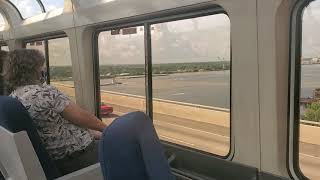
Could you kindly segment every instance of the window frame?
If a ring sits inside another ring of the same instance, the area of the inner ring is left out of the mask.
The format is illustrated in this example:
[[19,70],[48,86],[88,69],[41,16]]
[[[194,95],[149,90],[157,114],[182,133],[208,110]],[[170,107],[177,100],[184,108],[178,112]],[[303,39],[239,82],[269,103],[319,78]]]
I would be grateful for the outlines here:
[[300,158],[299,154],[300,138],[300,102],[301,80],[301,66],[302,48],[302,44],[303,16],[305,8],[312,2],[316,0],[298,0],[295,4],[291,13],[290,26],[290,36],[289,63],[289,72],[288,79],[289,77],[288,86],[288,121],[287,160],[287,167],[291,178],[305,180],[309,179],[303,173],[300,167]]
[[49,40],[57,39],[62,38],[68,38],[67,34],[64,32],[54,32],[56,33],[51,33],[35,36],[23,39],[23,48],[26,48],[26,45],[29,43],[37,42],[39,41],[43,41],[44,43],[44,48],[45,54],[44,54],[46,62],[47,74],[47,84],[50,84],[50,70],[49,47]]
[[[93,51],[94,68],[95,78],[94,82],[95,86],[96,108],[96,114],[99,118],[99,109],[101,101],[100,92],[99,63],[99,47],[98,42],[99,34],[104,31],[110,31],[116,29],[128,28],[129,27],[144,26],[145,57],[146,63],[145,62],[146,98],[146,105],[147,115],[152,118],[153,111],[152,104],[153,99],[152,96],[152,73],[147,73],[152,71],[152,51],[150,27],[155,24],[194,18],[218,14],[225,14],[230,18],[224,8],[218,4],[206,3],[202,3],[200,4],[194,5],[162,11],[145,15],[137,16],[110,21],[100,25],[95,26],[93,36],[92,53]],[[196,154],[196,156],[201,157],[205,156],[211,158],[216,158],[231,161],[234,156],[234,146],[232,134],[232,118],[231,114],[232,110],[232,45],[231,34],[230,37],[230,136],[229,151],[226,156],[222,156],[177,144],[161,140],[164,145],[170,148],[179,149],[184,149],[188,153]],[[230,22],[230,35],[231,33],[231,20]],[[200,167],[203,169],[208,169],[205,167]],[[180,174],[182,172],[175,172]]]
[[11,5],[16,11],[21,19],[24,20],[24,19],[21,13],[17,7],[9,0],[4,0]]

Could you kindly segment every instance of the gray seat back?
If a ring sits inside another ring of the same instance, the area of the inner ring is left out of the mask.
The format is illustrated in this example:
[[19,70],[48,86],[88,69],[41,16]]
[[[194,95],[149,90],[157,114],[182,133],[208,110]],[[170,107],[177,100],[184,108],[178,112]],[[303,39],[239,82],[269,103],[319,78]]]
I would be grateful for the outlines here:
[[16,180],[46,180],[46,177],[36,154],[26,132],[22,131],[17,133],[12,133],[0,126],[0,138],[1,142],[0,151],[0,169],[5,178],[5,179]]

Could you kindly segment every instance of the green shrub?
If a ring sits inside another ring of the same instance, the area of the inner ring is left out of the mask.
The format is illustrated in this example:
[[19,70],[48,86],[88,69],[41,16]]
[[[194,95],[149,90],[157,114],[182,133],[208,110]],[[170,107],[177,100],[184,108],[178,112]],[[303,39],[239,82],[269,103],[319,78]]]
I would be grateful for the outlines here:
[[315,102],[307,106],[306,112],[304,116],[304,119],[307,120],[315,122],[320,122],[320,102]]

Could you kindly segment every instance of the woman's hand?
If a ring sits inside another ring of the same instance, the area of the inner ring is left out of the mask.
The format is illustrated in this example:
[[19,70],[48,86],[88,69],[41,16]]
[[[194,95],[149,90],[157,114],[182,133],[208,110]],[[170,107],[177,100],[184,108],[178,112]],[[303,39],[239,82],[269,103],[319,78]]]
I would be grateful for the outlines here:
[[87,111],[79,107],[79,106],[72,102],[70,102],[70,104],[63,110],[62,115],[65,119],[78,126],[81,127],[101,132],[108,126],[105,124],[99,119]]
[[102,136],[102,132],[98,131],[92,131],[94,130],[90,131],[93,133],[95,140],[100,140]]

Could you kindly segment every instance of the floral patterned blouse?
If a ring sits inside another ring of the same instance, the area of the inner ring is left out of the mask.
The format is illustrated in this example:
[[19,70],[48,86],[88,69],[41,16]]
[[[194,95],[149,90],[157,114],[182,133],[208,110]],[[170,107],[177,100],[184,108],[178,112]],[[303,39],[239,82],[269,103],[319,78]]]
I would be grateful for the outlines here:
[[26,85],[28,86],[19,87],[9,95],[16,98],[25,106],[34,122],[43,144],[53,160],[61,159],[70,154],[74,152],[82,150],[86,148],[92,142],[94,138],[88,129],[81,128],[75,125],[63,118],[61,114],[66,107],[70,102],[69,98],[54,87],[49,85]]

